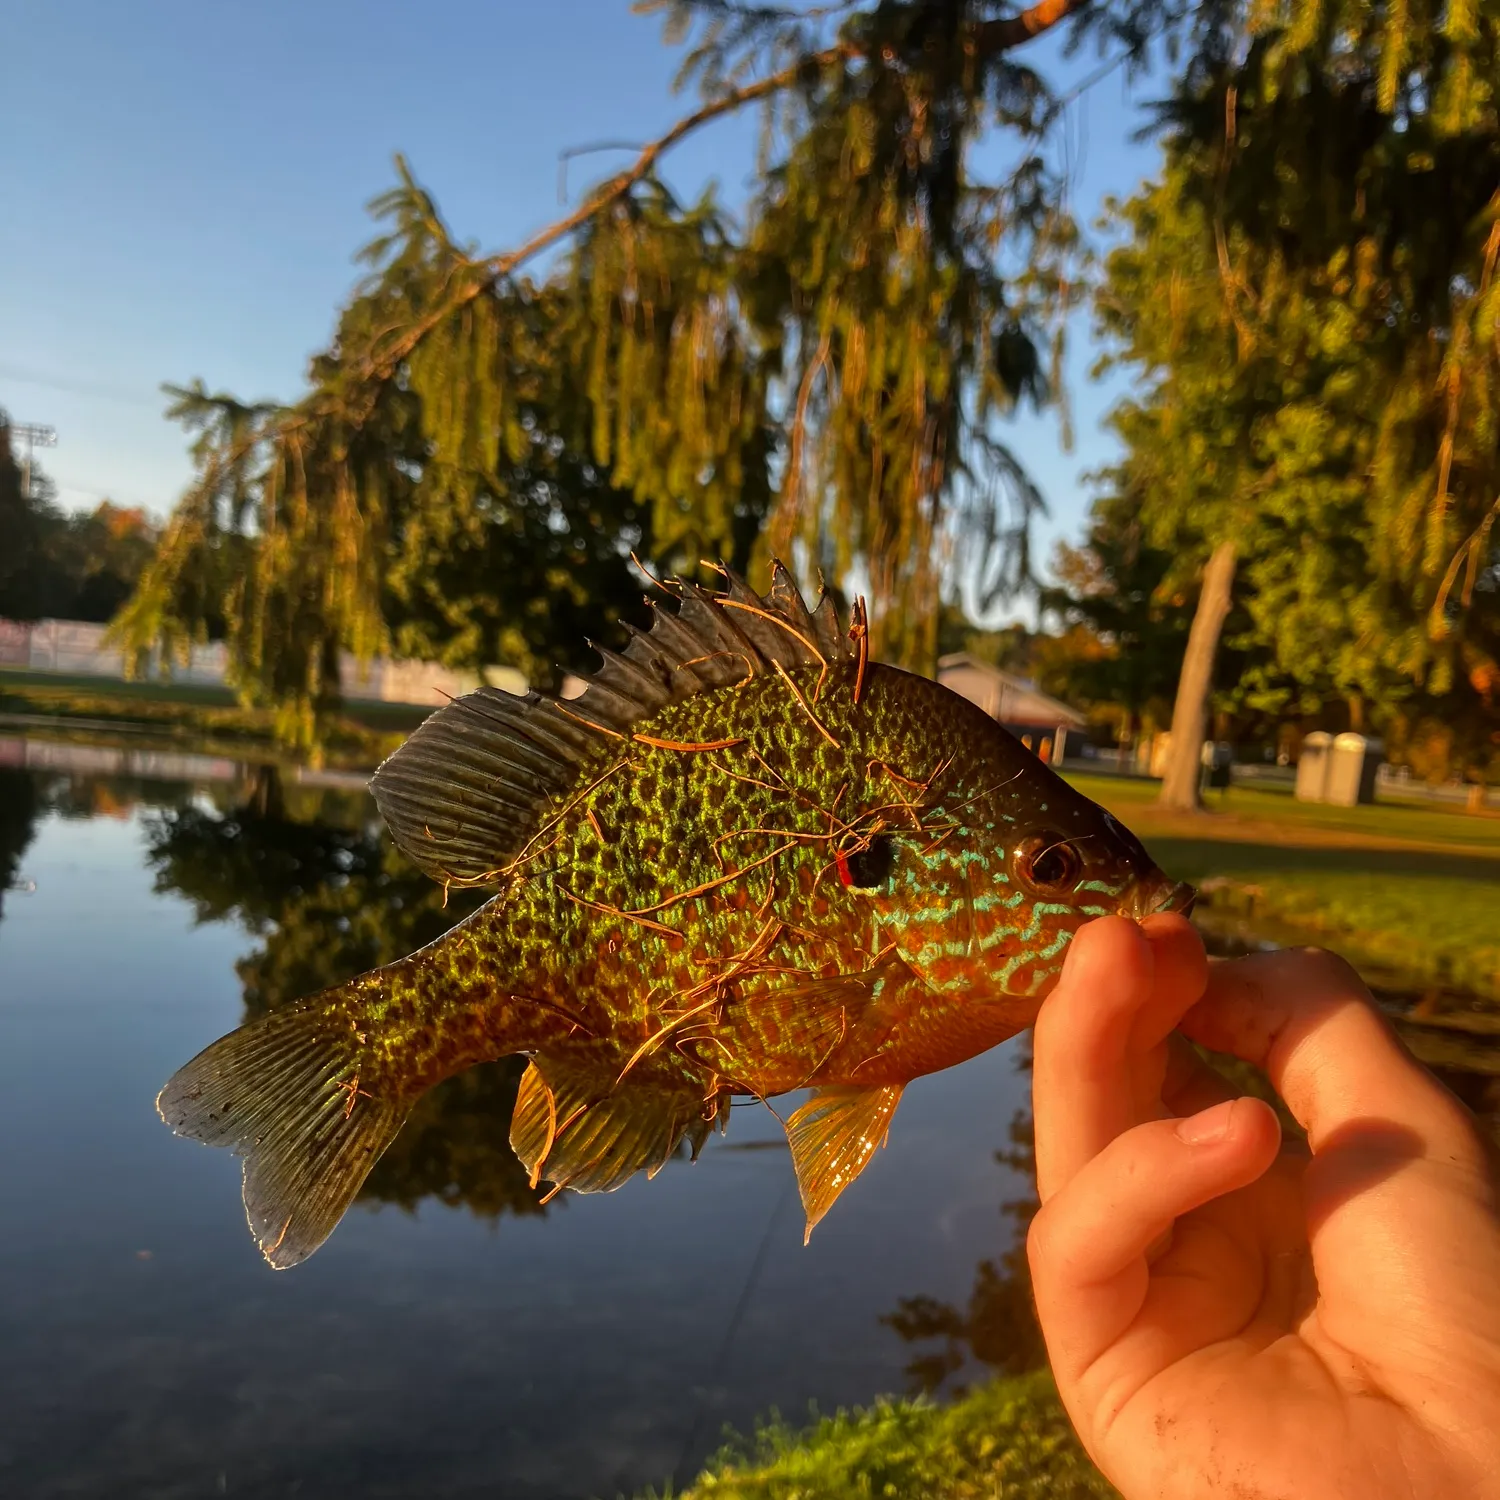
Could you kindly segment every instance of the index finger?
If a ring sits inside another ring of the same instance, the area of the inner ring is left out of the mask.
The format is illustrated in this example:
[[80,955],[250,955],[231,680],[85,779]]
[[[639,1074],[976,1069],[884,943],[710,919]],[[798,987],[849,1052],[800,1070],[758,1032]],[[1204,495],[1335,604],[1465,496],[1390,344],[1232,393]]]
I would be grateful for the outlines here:
[[1151,918],[1141,925],[1118,916],[1089,923],[1074,937],[1059,984],[1042,1006],[1035,1025],[1033,1053],[1033,1101],[1039,1195],[1045,1201],[1118,1136],[1152,1114],[1142,1114],[1140,1071],[1149,1054],[1159,1047],[1190,1003],[1202,993],[1205,962],[1201,941],[1186,920],[1176,915]]
[[1306,1132],[1315,1155],[1343,1127],[1379,1120],[1410,1130],[1428,1152],[1481,1165],[1484,1152],[1468,1112],[1404,1047],[1352,968],[1333,954],[1314,949],[1277,951],[1211,964],[1204,996],[1184,1016],[1179,1028],[1194,1041],[1261,1066]]

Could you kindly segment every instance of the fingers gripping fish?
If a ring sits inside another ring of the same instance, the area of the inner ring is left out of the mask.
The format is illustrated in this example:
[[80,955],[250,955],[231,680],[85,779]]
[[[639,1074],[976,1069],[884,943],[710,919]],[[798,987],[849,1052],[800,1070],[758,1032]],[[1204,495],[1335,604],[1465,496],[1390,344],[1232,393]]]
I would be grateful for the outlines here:
[[932,681],[869,660],[862,607],[846,629],[827,596],[811,611],[779,565],[764,597],[730,574],[721,593],[678,583],[679,609],[664,609],[569,702],[484,688],[435,712],[376,773],[371,788],[398,847],[443,885],[494,889],[488,904],[422,951],[239,1028],[186,1064],[160,1092],[158,1110],[175,1132],[240,1153],[250,1230],[273,1267],[296,1265],[326,1239],[421,1094],[445,1078],[486,1060],[527,1054],[510,1140],[535,1181],[592,1193],[657,1170],[686,1142],[695,1157],[735,1097],[813,1090],[785,1122],[809,1232],[882,1144],[906,1082],[991,1048],[1031,1023],[1074,931],[1094,916],[1182,907],[1192,892],[1169,883],[1126,829],[1058,777],[974,705]]

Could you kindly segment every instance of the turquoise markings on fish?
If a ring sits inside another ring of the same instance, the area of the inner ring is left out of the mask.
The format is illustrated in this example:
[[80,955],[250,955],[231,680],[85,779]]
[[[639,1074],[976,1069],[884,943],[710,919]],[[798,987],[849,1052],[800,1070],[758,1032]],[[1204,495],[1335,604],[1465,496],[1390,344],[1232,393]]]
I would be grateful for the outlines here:
[[440,883],[490,888],[489,903],[426,949],[244,1027],[206,1049],[168,1082],[157,1105],[174,1130],[243,1155],[246,1216],[268,1262],[294,1265],[321,1244],[421,1093],[449,1075],[510,1053],[528,1055],[510,1140],[535,1182],[601,1192],[658,1169],[685,1145],[694,1158],[735,1097],[813,1090],[786,1123],[809,1230],[870,1160],[910,1079],[958,1063],[1029,1025],[1077,926],[1108,910],[1140,915],[1184,900],[1128,832],[1062,781],[980,710],[935,683],[871,661],[861,612],[845,628],[826,597],[811,611],[779,566],[764,597],[729,574],[721,593],[674,584],[680,603],[604,663],[581,697],[565,702],[484,688],[437,711],[377,773],[372,789],[399,848]]

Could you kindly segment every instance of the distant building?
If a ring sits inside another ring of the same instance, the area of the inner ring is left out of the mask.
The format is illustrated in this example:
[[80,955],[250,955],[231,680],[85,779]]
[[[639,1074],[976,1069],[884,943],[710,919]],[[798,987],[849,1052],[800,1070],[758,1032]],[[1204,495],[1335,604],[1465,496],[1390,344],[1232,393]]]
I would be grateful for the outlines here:
[[1069,731],[1081,731],[1086,725],[1086,716],[1073,707],[1040,691],[1033,683],[961,652],[940,658],[937,681],[972,702],[1050,764],[1062,760]]

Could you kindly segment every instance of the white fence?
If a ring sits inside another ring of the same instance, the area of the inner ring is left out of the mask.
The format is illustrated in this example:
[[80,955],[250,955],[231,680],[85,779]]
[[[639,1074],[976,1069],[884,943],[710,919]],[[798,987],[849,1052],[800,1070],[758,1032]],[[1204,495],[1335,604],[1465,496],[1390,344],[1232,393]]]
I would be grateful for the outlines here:
[[[106,626],[90,623],[51,619],[28,623],[0,620],[0,666],[123,681],[125,676],[122,652],[105,644]],[[479,675],[423,661],[378,659],[363,664],[350,653],[341,653],[340,690],[347,701],[403,703],[429,707],[478,687]],[[192,647],[187,662],[171,662],[169,669],[152,671],[151,676],[193,686],[223,686],[228,655],[222,642]],[[484,680],[513,692],[525,691],[525,679],[511,668],[486,668]]]

